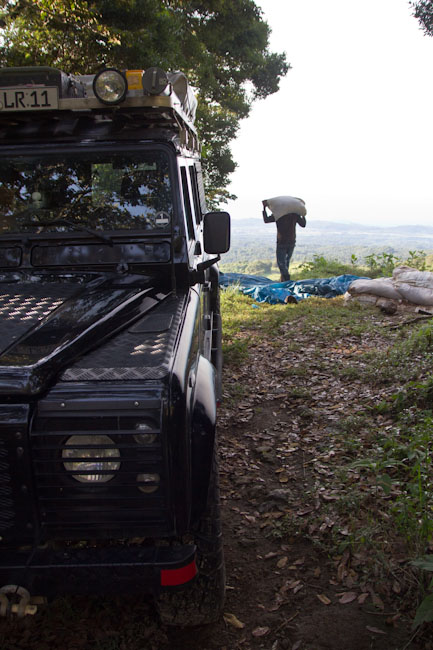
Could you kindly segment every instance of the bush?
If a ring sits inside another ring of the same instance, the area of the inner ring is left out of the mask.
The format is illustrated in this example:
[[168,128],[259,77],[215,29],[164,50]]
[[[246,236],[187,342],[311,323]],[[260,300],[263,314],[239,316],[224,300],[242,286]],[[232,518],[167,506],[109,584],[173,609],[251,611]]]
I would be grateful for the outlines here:
[[[312,261],[294,262],[290,263],[290,271],[292,280],[330,277],[348,274],[364,277],[390,277],[395,267],[405,265],[424,271],[428,266],[433,264],[433,256],[428,257],[424,251],[415,251],[409,251],[407,258],[397,256],[391,252],[384,251],[380,253],[373,253],[366,256],[363,265],[355,254],[351,254],[349,263],[345,263],[335,259],[328,259],[321,255],[313,255]],[[223,263],[222,270],[226,272],[234,272],[252,275],[259,275],[268,277],[278,282],[279,272],[272,260],[268,259],[256,260]]]
[[299,267],[296,279],[333,277],[336,276],[348,274],[352,275],[365,276],[365,268],[355,265],[357,261],[356,256],[352,255],[352,264],[345,264],[335,260],[327,260],[324,256],[314,255],[313,260],[309,262],[305,262]]
[[379,254],[371,254],[366,256],[365,260],[371,273],[372,277],[376,277],[383,276],[388,277],[392,275],[394,269],[398,266],[405,265],[422,271],[426,269],[426,253],[423,251],[418,251],[409,251],[407,259],[404,259],[396,256],[392,253],[383,252]]

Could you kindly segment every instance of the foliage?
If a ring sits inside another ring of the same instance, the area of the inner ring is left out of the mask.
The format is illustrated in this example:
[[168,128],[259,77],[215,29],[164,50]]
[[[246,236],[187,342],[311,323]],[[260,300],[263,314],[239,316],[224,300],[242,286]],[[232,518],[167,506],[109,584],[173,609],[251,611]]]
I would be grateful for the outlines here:
[[[416,615],[413,623],[413,627],[417,627],[424,622],[433,622],[433,593],[430,594],[425,596],[417,609]],[[411,562],[414,566],[425,571],[433,572],[433,556],[425,556]],[[428,589],[433,592],[433,577],[429,584]]]
[[[306,279],[314,277],[323,278],[347,274],[373,278],[387,276],[391,276],[395,267],[403,264],[419,270],[425,270],[428,265],[431,269],[431,262],[424,251],[415,251],[408,251],[407,256],[398,256],[384,251],[380,253],[372,253],[366,256],[363,264],[356,254],[352,254],[347,262],[338,259],[328,258],[322,254],[313,254],[312,260],[303,262],[295,261],[290,264],[291,279],[295,280]],[[224,260],[221,266],[223,272],[243,273],[250,275],[263,275],[277,282],[280,274],[274,260],[267,257],[261,259],[244,259],[228,262]]]
[[322,255],[314,255],[312,261],[303,263],[300,267],[299,271],[299,279],[315,277],[321,278],[330,277],[346,274],[365,276],[365,269],[357,266],[354,264],[358,261],[355,255],[352,255],[351,264],[344,264],[336,260],[331,260],[327,259]]
[[[400,412],[392,430],[377,440],[377,463],[372,469],[377,477],[378,484],[382,484],[385,494],[392,497],[393,505],[391,512],[395,527],[404,534],[408,541],[408,545],[416,551],[424,550],[431,542],[433,531],[433,516],[431,503],[433,498],[433,470],[432,466],[433,450],[431,435],[433,420],[431,410],[424,411],[413,406]],[[414,627],[433,620],[433,593],[423,598],[417,610],[414,622]],[[433,570],[433,564],[431,558],[425,558],[429,564],[429,568],[421,559],[413,562],[414,565],[426,570]],[[416,398],[415,405],[419,398],[418,391],[413,391],[412,396]],[[424,391],[424,386],[419,383],[420,396]],[[429,587],[430,592],[433,588],[433,579]],[[429,390],[431,395],[431,379]]]
[[422,271],[426,270],[426,264],[427,256],[424,251],[413,251],[409,250],[409,255],[405,262],[405,264],[411,267]]
[[[371,448],[363,458],[354,462],[352,466],[369,472],[383,492],[388,503],[388,513],[396,530],[406,537],[408,549],[415,554],[431,546],[433,531],[433,445],[431,434],[433,423],[432,405],[433,391],[433,378],[431,374],[431,365],[433,358],[433,321],[429,321],[426,325],[382,354],[378,354],[369,372],[371,380],[374,375],[378,384],[384,381],[390,381],[397,375],[403,386],[386,401],[379,403],[376,408],[380,418],[387,416],[392,423],[384,429],[376,430],[371,439]],[[422,599],[415,616],[414,627],[433,620],[433,594],[429,594]],[[431,556],[415,560],[412,564],[427,571],[433,571],[433,562]],[[388,372],[378,371],[388,365]],[[428,590],[433,591],[433,579]]]
[[394,269],[403,264],[419,270],[425,270],[426,266],[426,253],[423,251],[410,250],[406,260],[391,253],[383,252],[379,254],[371,254],[366,256],[365,260],[370,270],[374,273],[375,277],[379,274],[383,276],[391,276]]
[[[292,280],[308,279],[314,277],[324,278],[347,274],[366,276],[366,268],[345,263],[337,260],[329,260],[321,255],[313,255],[312,261],[308,262],[292,262],[290,266],[290,272]],[[271,280],[279,282],[280,272],[274,260],[265,258],[261,260],[254,259],[250,261],[225,262],[221,265],[221,269],[227,273],[239,273],[251,275],[259,275],[267,277]]]
[[433,0],[419,0],[416,2],[409,2],[413,10],[413,14],[419,21],[424,31],[427,35],[432,36],[433,34]]
[[280,79],[289,68],[284,55],[269,51],[269,27],[262,17],[262,13],[253,0],[214,0],[204,3],[193,0],[0,0],[0,25],[2,36],[0,65],[50,65],[72,73],[92,73],[106,64],[121,68],[144,69],[155,65],[170,70],[182,70],[198,90],[197,126],[203,147],[203,158],[211,206],[231,198],[226,189],[230,174],[236,168],[228,145],[235,136],[241,119],[247,116],[254,100],[265,97],[277,91]]
[[394,269],[398,264],[400,260],[396,256],[391,253],[384,252],[379,254],[371,254],[366,257],[366,262],[370,270],[377,274],[385,276],[391,276]]
[[358,258],[355,254],[351,254],[351,268],[347,265],[343,265],[336,260],[328,260],[322,255],[314,255],[312,261],[304,263],[301,268],[307,272],[322,273],[319,277],[325,277],[346,273],[351,273],[355,275],[367,275],[370,277],[387,276],[391,276],[394,269],[398,266],[403,264],[419,270],[425,270],[426,266],[426,254],[422,251],[410,251],[406,260],[391,253],[384,251],[380,253],[371,253],[365,257],[365,261],[366,267],[361,265]]

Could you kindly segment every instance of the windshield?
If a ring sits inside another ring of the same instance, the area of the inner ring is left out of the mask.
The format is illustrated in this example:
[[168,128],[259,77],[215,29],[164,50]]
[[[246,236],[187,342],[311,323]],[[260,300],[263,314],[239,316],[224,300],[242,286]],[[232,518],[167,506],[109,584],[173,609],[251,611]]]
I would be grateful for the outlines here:
[[119,154],[112,152],[82,151],[78,153],[49,154],[0,159],[0,233],[37,231],[38,224],[42,224],[45,230],[58,231],[71,230],[66,223],[49,224],[61,220],[97,230],[111,231],[120,229],[169,231],[173,212],[168,156],[163,151],[129,152]]

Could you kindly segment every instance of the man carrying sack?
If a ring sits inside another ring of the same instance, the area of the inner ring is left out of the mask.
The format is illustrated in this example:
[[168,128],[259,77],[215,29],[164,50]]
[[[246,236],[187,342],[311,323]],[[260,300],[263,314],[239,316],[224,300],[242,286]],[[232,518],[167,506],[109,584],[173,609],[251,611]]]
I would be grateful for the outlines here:
[[[296,243],[296,224],[304,228],[306,225],[306,212],[305,202],[301,199],[289,196],[280,196],[262,201],[263,205],[263,218],[265,223],[276,222],[277,230],[276,256],[277,264],[281,274],[280,282],[290,281],[289,265]],[[268,215],[265,208],[269,208],[272,214]]]

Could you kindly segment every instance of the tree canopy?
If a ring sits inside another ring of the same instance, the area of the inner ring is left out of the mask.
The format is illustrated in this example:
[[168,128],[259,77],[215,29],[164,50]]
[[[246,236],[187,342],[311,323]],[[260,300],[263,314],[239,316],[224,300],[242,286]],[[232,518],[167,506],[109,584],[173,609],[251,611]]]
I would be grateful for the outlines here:
[[74,73],[92,73],[107,65],[123,68],[142,69],[157,65],[167,70],[182,70],[198,92],[197,126],[202,143],[208,195],[214,205],[230,197],[227,188],[230,174],[236,167],[228,144],[236,136],[240,120],[248,115],[253,102],[277,91],[280,79],[290,69],[284,54],[269,51],[270,30],[254,0],[0,0],[0,28],[2,36],[0,50],[0,65],[49,65]]
[[414,11],[413,14],[419,21],[423,29],[427,35],[433,36],[433,0],[418,0],[420,1],[410,3]]

